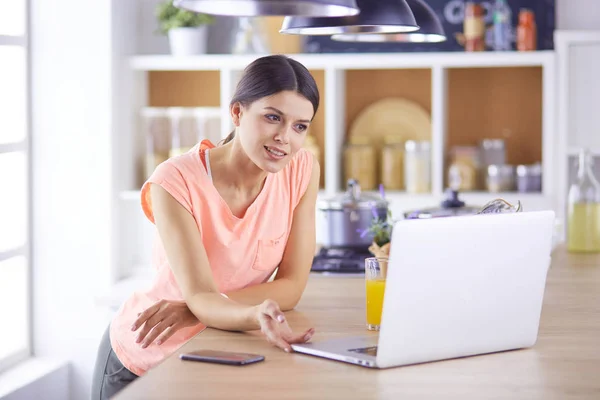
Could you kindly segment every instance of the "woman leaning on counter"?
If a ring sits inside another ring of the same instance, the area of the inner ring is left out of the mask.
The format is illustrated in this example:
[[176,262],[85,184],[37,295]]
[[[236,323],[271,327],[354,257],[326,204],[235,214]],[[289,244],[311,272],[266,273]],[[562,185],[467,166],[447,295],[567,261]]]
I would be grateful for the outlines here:
[[[318,161],[302,147],[310,124],[319,106],[319,90],[309,71],[298,62],[283,56],[268,56],[257,59],[246,68],[230,104],[230,114],[236,129],[217,147],[205,139],[187,153],[170,159],[158,166],[142,188],[141,201],[144,214],[156,226],[158,234],[153,251],[153,260],[156,276],[150,290],[135,293],[122,305],[105,333],[100,345],[93,379],[92,396],[94,400],[109,398],[171,354],[205,327],[239,331],[260,329],[269,342],[289,352],[292,344],[310,340],[314,329],[298,334],[292,332],[282,312],[294,308],[304,291],[315,250],[315,208],[320,172]],[[278,271],[273,281],[267,282],[277,267]]]

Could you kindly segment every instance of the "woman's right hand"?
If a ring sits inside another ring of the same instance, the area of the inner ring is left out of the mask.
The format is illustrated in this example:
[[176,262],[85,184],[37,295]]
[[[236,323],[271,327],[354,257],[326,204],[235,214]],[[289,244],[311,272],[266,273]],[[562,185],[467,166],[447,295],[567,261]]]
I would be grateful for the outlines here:
[[294,334],[289,326],[284,314],[280,309],[279,305],[275,301],[267,299],[256,308],[256,317],[261,327],[261,331],[266,338],[268,342],[288,352],[292,352],[291,344],[304,343],[309,341],[314,333],[313,327],[301,334]]

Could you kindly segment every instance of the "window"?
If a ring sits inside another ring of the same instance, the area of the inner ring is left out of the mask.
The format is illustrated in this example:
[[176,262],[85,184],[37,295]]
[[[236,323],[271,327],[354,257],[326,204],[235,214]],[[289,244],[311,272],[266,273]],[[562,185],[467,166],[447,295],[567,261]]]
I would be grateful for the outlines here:
[[0,331],[0,372],[29,356],[31,347],[30,316],[30,301],[31,297],[30,272],[30,194],[29,123],[29,72],[28,49],[28,0],[23,0],[0,1],[2,8],[0,15],[0,313],[4,322]]

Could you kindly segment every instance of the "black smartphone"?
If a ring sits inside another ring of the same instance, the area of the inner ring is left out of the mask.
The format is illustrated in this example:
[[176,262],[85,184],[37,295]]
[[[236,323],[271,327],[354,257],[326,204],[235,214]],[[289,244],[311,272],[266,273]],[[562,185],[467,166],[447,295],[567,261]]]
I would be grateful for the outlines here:
[[266,358],[260,355],[254,354],[231,352],[211,350],[205,349],[179,355],[181,360],[214,363],[230,365],[245,365],[259,362],[264,360]]

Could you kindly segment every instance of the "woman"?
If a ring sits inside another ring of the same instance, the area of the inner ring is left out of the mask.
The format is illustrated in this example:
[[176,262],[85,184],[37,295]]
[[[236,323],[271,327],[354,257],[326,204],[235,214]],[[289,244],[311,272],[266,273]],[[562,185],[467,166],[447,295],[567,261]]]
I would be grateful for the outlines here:
[[[108,398],[164,359],[207,326],[225,330],[243,331],[260,329],[268,342],[288,352],[291,344],[310,340],[314,329],[295,335],[288,326],[283,312],[296,306],[305,288],[315,250],[315,208],[320,172],[318,161],[302,147],[309,126],[319,106],[318,88],[309,71],[297,61],[279,55],[259,58],[246,68],[230,104],[230,114],[236,129],[218,147],[205,140],[185,154],[169,159],[158,167],[142,188],[141,201],[144,214],[156,226],[158,235],[152,255],[157,277],[149,290],[133,294],[121,307],[104,336],[98,354],[92,392],[93,399]],[[274,280],[268,280],[277,269]]]

